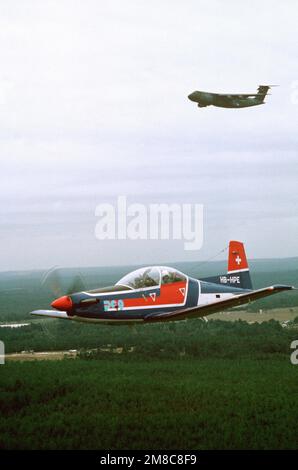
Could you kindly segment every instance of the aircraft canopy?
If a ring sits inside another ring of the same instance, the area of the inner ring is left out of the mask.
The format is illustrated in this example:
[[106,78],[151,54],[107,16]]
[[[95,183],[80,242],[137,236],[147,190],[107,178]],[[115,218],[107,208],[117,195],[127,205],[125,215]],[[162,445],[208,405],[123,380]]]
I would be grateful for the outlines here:
[[162,284],[168,284],[176,282],[186,281],[187,277],[183,274],[175,269],[169,267],[156,266],[152,267],[147,267],[138,269],[128,274],[119,280],[115,285],[120,285],[129,287],[132,289],[136,289],[152,287],[158,287]]

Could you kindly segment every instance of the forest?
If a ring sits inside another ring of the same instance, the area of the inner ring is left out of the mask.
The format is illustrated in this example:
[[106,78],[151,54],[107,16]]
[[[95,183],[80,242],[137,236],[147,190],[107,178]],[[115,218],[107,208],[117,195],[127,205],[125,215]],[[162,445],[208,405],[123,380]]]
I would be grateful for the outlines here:
[[[48,349],[53,348],[77,347],[79,352],[76,359],[63,359],[59,361],[6,362],[0,371],[0,448],[5,449],[264,449],[295,449],[297,445],[296,425],[298,416],[296,403],[298,368],[290,363],[290,343],[298,337],[298,317],[289,328],[284,328],[275,320],[250,325],[243,321],[232,322],[212,320],[207,323],[197,320],[165,325],[150,325],[133,330],[127,327],[102,328],[56,321],[49,328],[50,335],[45,335],[39,323],[33,326],[34,332],[21,337],[21,347]],[[6,341],[13,351],[19,348],[17,340],[7,336]],[[14,330],[6,330],[7,335],[19,335]],[[20,330],[25,335],[26,327]]]
[[[5,365],[0,366],[0,449],[282,449],[295,449],[297,445],[297,426],[298,414],[296,405],[298,370],[290,361],[291,341],[298,339],[298,317],[284,325],[275,320],[251,323],[244,320],[226,321],[210,318],[208,322],[199,319],[167,324],[124,326],[93,325],[52,319],[30,319],[28,313],[32,308],[45,307],[52,297],[40,288],[40,272],[29,273],[2,273],[1,322],[21,320],[29,324],[18,329],[0,328],[0,338],[5,344],[6,353],[30,351],[58,351],[77,350],[76,358],[24,362],[7,359]],[[275,281],[270,267],[260,273],[258,283],[269,284]],[[297,303],[296,293],[284,299],[282,306],[290,311]],[[288,272],[281,271],[282,282],[295,282],[297,272],[293,269]],[[84,274],[93,287],[99,272],[91,270]],[[116,278],[112,272],[106,273],[110,283]]]

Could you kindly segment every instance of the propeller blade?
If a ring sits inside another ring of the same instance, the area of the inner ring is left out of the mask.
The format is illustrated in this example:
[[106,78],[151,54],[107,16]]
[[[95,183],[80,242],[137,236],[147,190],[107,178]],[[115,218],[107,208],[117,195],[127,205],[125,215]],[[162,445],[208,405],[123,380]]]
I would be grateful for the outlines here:
[[59,268],[56,266],[46,272],[43,276],[41,280],[41,282],[42,286],[49,290],[53,293],[55,297],[61,297],[63,294],[62,283],[61,278],[59,272]]
[[55,266],[45,273],[42,278],[41,282],[42,286],[51,292],[55,298],[59,298],[63,296],[87,290],[81,273],[69,277],[66,273],[61,272],[61,268]]
[[80,272],[74,278],[67,290],[67,295],[70,295],[74,293],[84,291],[86,290],[85,283]]

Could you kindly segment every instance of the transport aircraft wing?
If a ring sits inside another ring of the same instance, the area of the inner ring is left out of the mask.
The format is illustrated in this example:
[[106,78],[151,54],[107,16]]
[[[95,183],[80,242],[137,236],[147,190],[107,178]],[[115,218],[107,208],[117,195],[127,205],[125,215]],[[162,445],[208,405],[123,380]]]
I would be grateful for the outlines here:
[[211,304],[201,305],[169,312],[161,313],[156,314],[152,313],[145,316],[144,321],[149,322],[156,322],[182,320],[189,318],[198,318],[224,310],[228,308],[235,307],[244,304],[246,304],[259,299],[265,297],[284,291],[294,289],[294,287],[285,285],[276,285],[252,291],[239,295],[235,295],[228,299],[217,301]]
[[254,97],[259,95],[257,93],[243,94],[223,94],[213,93],[214,95],[222,97],[233,98],[240,99],[248,97]]

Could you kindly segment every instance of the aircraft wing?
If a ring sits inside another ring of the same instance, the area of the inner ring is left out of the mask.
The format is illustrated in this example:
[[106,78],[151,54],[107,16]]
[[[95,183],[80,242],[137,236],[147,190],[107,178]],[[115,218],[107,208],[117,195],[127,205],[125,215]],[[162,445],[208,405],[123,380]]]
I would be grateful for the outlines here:
[[256,93],[254,94],[215,94],[220,97],[230,98],[241,99],[249,97],[255,97],[259,95]]
[[206,94],[206,95],[210,95],[223,98],[234,98],[238,99],[250,97],[254,97],[259,96],[258,93],[252,93],[248,94],[242,93],[237,94],[223,93],[219,93],[209,92],[199,91],[197,92],[203,95]]
[[69,319],[69,317],[65,311],[47,310],[37,310],[30,312],[31,315],[35,315],[45,317],[64,319]]
[[222,300],[209,304],[192,307],[169,312],[156,314],[152,313],[147,315],[144,319],[147,322],[156,322],[182,320],[189,318],[197,318],[209,315],[226,309],[244,304],[287,290],[291,290],[295,287],[283,285],[276,285],[242,294],[234,296],[228,299]]

